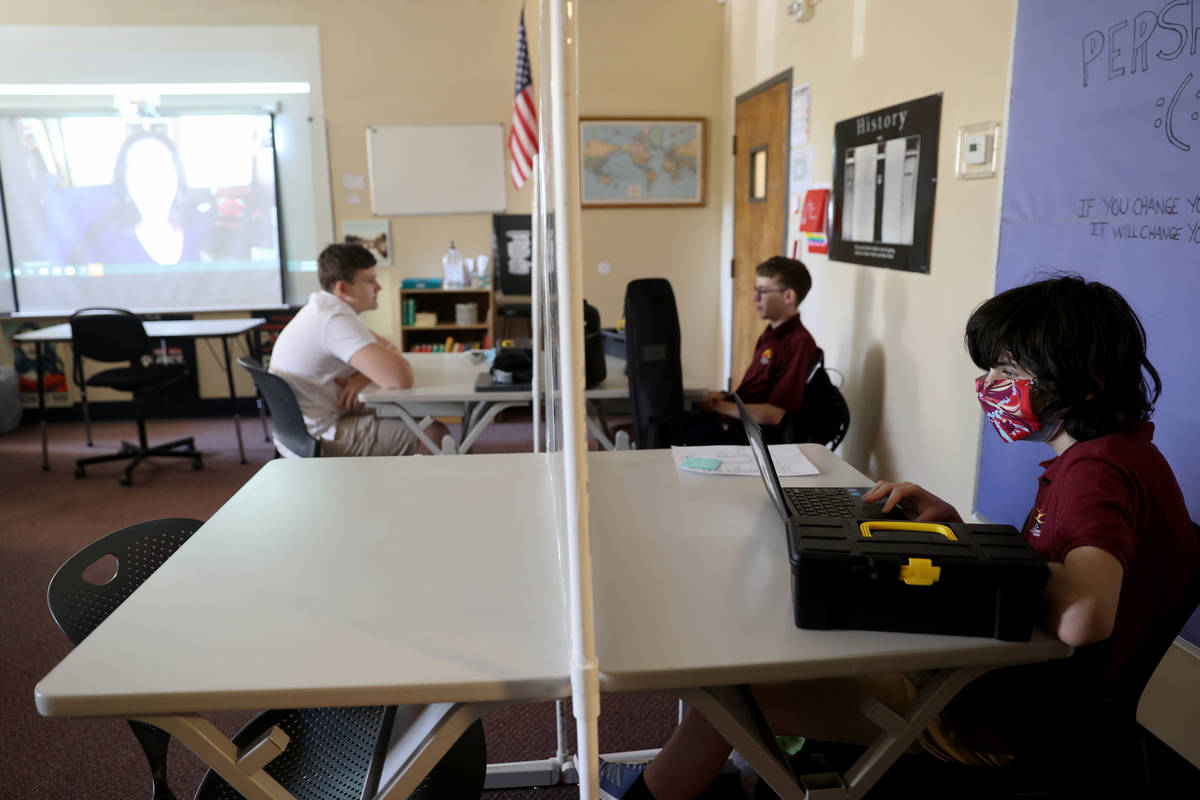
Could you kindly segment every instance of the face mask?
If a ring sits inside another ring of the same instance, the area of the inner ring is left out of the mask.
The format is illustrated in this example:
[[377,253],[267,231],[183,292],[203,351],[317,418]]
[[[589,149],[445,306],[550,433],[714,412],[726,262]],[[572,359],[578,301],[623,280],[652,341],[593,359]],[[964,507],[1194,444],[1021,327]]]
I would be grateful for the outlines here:
[[976,379],[977,396],[986,416],[1003,440],[1013,442],[1028,438],[1034,441],[1044,441],[1054,436],[1061,426],[1061,420],[1056,420],[1044,427],[1032,409],[1031,400],[1033,380],[1027,379],[1002,379],[987,384],[985,375]]

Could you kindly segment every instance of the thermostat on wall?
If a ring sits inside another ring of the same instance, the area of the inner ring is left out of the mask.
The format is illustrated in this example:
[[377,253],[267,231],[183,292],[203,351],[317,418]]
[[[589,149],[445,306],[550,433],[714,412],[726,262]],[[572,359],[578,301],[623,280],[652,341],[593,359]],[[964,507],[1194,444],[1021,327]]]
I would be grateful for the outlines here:
[[999,123],[987,122],[958,127],[956,159],[956,178],[967,179],[993,177],[996,173]]

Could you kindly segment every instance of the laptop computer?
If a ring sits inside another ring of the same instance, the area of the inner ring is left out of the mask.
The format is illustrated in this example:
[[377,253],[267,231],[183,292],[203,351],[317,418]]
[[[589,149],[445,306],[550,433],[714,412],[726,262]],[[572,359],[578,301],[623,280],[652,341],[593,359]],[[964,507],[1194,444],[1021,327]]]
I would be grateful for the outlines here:
[[763,440],[761,429],[748,412],[736,392],[732,397],[738,408],[748,441],[768,493],[786,525],[806,524],[807,520],[815,518],[908,519],[898,507],[887,513],[882,510],[883,502],[864,503],[862,496],[872,487],[782,487],[768,449]]

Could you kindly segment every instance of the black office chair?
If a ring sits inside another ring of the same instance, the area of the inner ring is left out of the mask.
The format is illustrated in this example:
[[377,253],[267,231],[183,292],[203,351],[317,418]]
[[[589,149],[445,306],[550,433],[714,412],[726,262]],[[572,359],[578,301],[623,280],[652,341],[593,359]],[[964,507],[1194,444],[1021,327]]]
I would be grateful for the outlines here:
[[824,365],[824,352],[818,349],[818,356],[810,370],[806,381],[801,412],[786,412],[780,424],[773,426],[763,426],[764,441],[769,444],[796,443],[821,443],[833,451],[844,440],[850,423],[850,413],[848,405],[839,388],[832,382]]
[[684,423],[683,384],[680,354],[680,328],[676,304],[670,283],[666,279],[652,278],[631,281],[627,287],[624,307],[627,363],[634,441],[638,449],[664,448],[684,443]]
[[[51,615],[73,645],[78,645],[203,524],[197,519],[171,518],[139,523],[114,532],[83,548],[65,562],[52,577],[47,590],[47,601]],[[146,755],[151,771],[153,800],[175,800],[168,786],[166,774],[169,734],[156,727],[129,719],[129,724]],[[96,583],[83,577],[87,569],[110,554],[116,558],[116,573],[104,583]]]
[[[358,800],[375,795],[396,707],[362,707],[273,710],[257,715],[232,738],[237,747],[246,746],[277,724],[291,737],[286,749],[263,769],[299,800]],[[199,520],[174,518],[140,523],[109,534],[80,550],[62,565],[51,580],[46,594],[51,615],[73,644],[81,642],[203,524]],[[480,796],[486,771],[486,748],[482,723],[478,721],[461,736],[411,796],[425,800]],[[152,800],[176,800],[167,782],[167,756],[170,734],[150,724],[128,721],[147,757],[152,774]],[[204,777],[195,796],[196,800],[224,800],[242,797],[211,769]],[[116,558],[116,573],[99,585],[84,576],[88,569],[110,554]]]
[[307,458],[320,457],[321,441],[309,434],[293,389],[284,379],[267,371],[256,359],[249,357],[239,357],[236,362],[248,371],[265,402],[272,418],[275,439],[296,456]]
[[[73,313],[69,319],[72,332],[73,362],[73,378],[81,393],[82,407],[88,443],[91,447],[90,414],[87,401],[87,388],[95,385],[133,393],[138,434],[138,445],[123,442],[120,450],[114,454],[77,459],[75,477],[84,478],[86,465],[119,460],[130,461],[119,481],[124,486],[132,485],[132,472],[142,460],[152,457],[189,458],[196,470],[203,469],[202,454],[197,451],[192,436],[151,447],[147,440],[145,417],[148,404],[153,395],[185,376],[185,372],[168,373],[156,364],[148,337],[140,320],[129,311],[113,308],[86,308]],[[84,374],[84,358],[105,363],[127,362],[128,366],[107,369],[88,376]]]

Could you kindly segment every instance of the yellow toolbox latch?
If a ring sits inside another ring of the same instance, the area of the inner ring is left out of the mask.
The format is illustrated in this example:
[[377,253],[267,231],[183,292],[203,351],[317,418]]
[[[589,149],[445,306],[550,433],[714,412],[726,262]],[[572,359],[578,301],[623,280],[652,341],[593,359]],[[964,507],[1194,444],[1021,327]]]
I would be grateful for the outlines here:
[[900,567],[899,576],[902,581],[908,585],[919,586],[929,586],[938,581],[940,577],[941,567],[933,565],[930,559],[924,558],[909,558],[908,563]]

